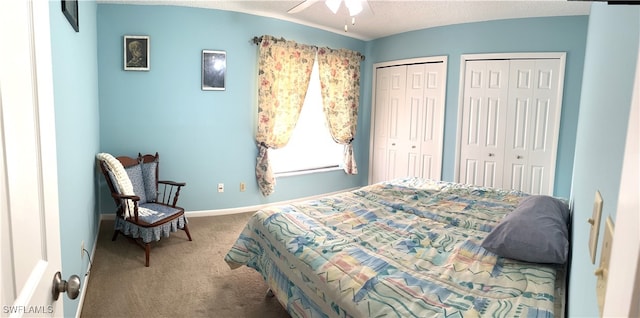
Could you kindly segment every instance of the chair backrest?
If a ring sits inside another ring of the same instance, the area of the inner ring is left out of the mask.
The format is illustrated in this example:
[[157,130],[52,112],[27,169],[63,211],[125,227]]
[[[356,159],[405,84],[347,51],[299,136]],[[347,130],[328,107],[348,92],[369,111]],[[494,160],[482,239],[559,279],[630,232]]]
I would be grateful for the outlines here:
[[[148,203],[157,203],[176,207],[181,187],[185,185],[184,183],[169,181],[159,181],[159,155],[156,151],[155,155],[149,154],[143,155],[139,153],[137,158],[133,158],[125,156],[119,156],[115,158],[121,163],[127,174],[132,185],[134,194],[139,197],[138,205]],[[118,210],[119,215],[127,215],[123,208],[123,204],[116,194],[127,194],[120,191],[114,177],[110,174],[110,170],[106,162],[99,160],[101,170],[104,175],[113,198]],[[163,186],[159,189],[160,183]]]
[[148,154],[144,155],[138,154],[138,159],[142,166],[145,186],[147,190],[146,193],[148,202],[154,202],[175,207],[179,198],[181,187],[187,185],[183,182],[167,181],[169,180],[160,181],[159,176],[159,155],[156,151],[155,155]]

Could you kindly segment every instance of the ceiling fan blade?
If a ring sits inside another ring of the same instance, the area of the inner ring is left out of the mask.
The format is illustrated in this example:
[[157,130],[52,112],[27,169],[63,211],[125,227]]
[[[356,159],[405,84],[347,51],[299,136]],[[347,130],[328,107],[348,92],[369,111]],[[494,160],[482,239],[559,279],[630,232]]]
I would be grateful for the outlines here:
[[305,0],[289,10],[287,13],[291,14],[300,12],[306,9],[312,5],[319,1],[320,0]]
[[364,11],[368,11],[371,15],[375,15],[374,11],[373,10],[370,5],[368,0],[361,1],[365,4],[363,4]]

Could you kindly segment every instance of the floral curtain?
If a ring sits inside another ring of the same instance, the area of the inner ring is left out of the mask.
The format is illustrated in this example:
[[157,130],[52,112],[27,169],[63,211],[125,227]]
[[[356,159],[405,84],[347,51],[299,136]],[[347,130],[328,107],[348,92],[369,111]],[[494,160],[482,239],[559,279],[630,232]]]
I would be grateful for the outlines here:
[[271,36],[263,36],[259,45],[258,77],[259,81],[258,98],[258,124],[256,136],[256,140],[259,150],[256,168],[256,176],[259,187],[263,195],[267,196],[274,192],[275,186],[275,179],[269,162],[268,153],[269,148],[281,148],[287,144],[297,122],[306,95],[316,51],[315,47],[275,38]]
[[344,169],[347,174],[357,174],[357,168],[352,143],[356,133],[359,101],[360,81],[360,65],[362,56],[359,52],[343,49],[332,49],[324,47],[319,49],[317,54],[324,111],[332,137],[336,143],[345,145]]

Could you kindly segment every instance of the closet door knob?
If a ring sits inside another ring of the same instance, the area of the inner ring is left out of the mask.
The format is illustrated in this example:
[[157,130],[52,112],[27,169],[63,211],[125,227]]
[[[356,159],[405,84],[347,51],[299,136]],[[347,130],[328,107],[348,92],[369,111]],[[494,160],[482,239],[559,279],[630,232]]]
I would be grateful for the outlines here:
[[417,147],[414,145],[410,148],[415,149]]
[[491,157],[495,156],[495,154],[493,153],[489,153],[488,156]]
[[520,159],[524,158],[522,157],[524,156],[519,155],[515,158]]

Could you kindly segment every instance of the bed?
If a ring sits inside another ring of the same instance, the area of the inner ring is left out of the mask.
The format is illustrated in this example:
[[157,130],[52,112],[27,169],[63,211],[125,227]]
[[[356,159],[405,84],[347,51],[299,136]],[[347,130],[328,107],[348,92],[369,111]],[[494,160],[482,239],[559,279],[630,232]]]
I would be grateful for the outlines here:
[[[318,199],[265,208],[253,215],[224,259],[232,269],[245,265],[255,269],[261,274],[279,301],[293,317],[563,317],[566,262],[568,247],[568,208],[565,201],[557,198],[538,196],[553,200],[550,206],[561,208],[541,217],[530,211],[524,211],[525,219],[506,221],[523,212],[525,198],[534,197],[521,192],[470,186],[453,183],[415,178],[406,178],[375,184]],[[502,250],[505,246],[504,237],[493,239],[500,242],[489,248],[490,236],[504,236],[509,239],[528,240],[511,251]],[[525,259],[537,249],[543,259]],[[542,207],[546,203],[530,202],[529,206]]]

